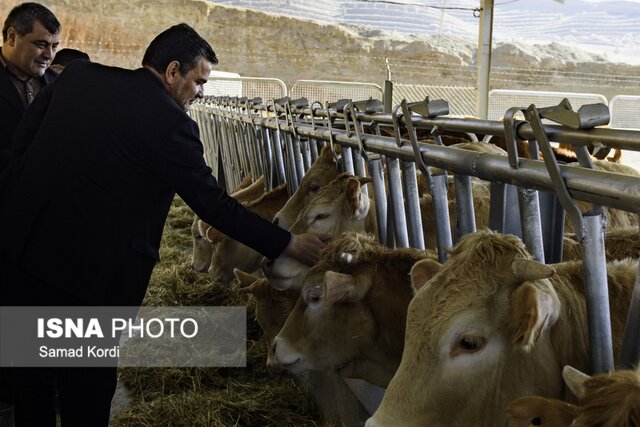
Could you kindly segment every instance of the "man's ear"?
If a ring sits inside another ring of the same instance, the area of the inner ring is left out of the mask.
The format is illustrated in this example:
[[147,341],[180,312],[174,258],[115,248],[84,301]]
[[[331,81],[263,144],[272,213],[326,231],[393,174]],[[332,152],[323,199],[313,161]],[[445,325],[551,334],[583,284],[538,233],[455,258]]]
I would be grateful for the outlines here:
[[10,26],[7,30],[7,42],[11,47],[15,46],[16,41],[18,33],[17,32],[14,27]]
[[180,62],[176,60],[172,60],[167,66],[164,74],[167,84],[173,84],[175,81],[179,72]]

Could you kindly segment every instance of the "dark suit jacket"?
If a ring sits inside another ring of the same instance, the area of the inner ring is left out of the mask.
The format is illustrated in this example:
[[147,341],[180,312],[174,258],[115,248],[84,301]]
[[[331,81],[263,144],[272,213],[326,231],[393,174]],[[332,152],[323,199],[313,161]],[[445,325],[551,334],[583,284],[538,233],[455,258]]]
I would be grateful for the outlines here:
[[[25,111],[25,107],[6,69],[0,65],[0,174],[9,165],[11,158],[11,143],[13,135]],[[48,84],[57,77],[56,73],[48,69],[42,78],[45,83]]]
[[127,70],[78,61],[67,68],[55,82],[45,87],[27,110],[13,141],[17,152],[25,153],[13,161],[0,181],[0,258],[54,287],[95,305],[138,305],[144,295],[153,266],[157,260],[162,230],[172,200],[176,191],[200,218],[232,237],[271,258],[276,257],[285,249],[290,239],[290,233],[251,213],[220,188],[203,160],[203,149],[196,124],[167,93],[158,78],[147,69]]

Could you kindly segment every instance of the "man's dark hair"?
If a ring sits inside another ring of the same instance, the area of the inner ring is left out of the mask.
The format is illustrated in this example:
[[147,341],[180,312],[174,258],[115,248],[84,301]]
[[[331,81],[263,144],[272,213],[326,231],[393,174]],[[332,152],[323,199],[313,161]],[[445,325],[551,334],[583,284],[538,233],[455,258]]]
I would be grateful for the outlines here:
[[213,64],[217,64],[218,60],[215,53],[209,43],[205,40],[192,28],[186,24],[182,23],[173,26],[159,34],[150,44],[145,53],[141,65],[150,67],[160,73],[165,71],[170,62],[175,60],[180,63],[179,72],[184,75],[189,71],[194,68],[201,56]]
[[54,58],[51,63],[51,65],[59,64],[66,67],[68,65],[72,62],[78,60],[85,60],[89,61],[90,59],[88,54],[79,50],[68,48],[64,48],[57,52]]
[[2,32],[3,37],[3,41],[7,42],[7,33],[9,28],[13,27],[19,35],[23,36],[33,31],[33,26],[35,22],[40,22],[44,28],[52,34],[59,32],[61,28],[61,24],[53,13],[47,8],[39,3],[27,2],[14,7],[10,12],[5,21]]

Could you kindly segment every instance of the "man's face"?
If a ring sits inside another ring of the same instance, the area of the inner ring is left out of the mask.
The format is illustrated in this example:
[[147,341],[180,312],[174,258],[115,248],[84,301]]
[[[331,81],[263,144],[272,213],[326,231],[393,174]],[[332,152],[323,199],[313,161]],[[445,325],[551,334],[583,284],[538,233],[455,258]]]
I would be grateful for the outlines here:
[[35,77],[39,77],[44,74],[54,56],[59,44],[59,32],[52,34],[39,22],[34,22],[32,33],[28,33],[23,36],[19,35],[12,26],[9,28],[7,34],[7,42],[12,53],[10,57],[11,63],[17,70],[18,77],[22,78]]
[[186,111],[190,108],[191,104],[197,99],[203,97],[204,93],[204,85],[207,81],[212,68],[212,64],[202,56],[193,68],[184,75],[177,70],[172,80],[168,82],[169,93],[174,100]]

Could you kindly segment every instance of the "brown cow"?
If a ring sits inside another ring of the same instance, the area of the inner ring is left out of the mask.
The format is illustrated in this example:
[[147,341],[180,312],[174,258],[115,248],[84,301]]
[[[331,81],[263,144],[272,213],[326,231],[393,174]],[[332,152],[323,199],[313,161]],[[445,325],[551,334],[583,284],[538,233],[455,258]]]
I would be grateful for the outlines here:
[[[216,230],[196,216],[195,215],[191,230],[193,247],[192,248],[192,267],[199,272],[207,272],[211,264],[211,258],[213,254],[214,244],[211,240],[212,234]],[[250,181],[252,175],[248,175],[241,183],[239,187],[230,195],[241,203],[256,199],[264,192],[264,177],[262,176],[252,184]]]
[[[216,244],[213,253],[209,270],[209,275],[214,282],[221,283],[226,283],[232,280],[234,276],[233,272],[234,267],[244,271],[254,272],[259,266],[262,255],[245,245],[235,240],[216,230],[208,235],[210,240]],[[264,194],[257,199],[245,204],[248,209],[260,216],[271,221],[273,217],[282,207],[288,199],[287,184],[285,183],[270,191]]]
[[611,373],[590,377],[566,365],[563,371],[563,377],[565,382],[578,398],[580,404],[576,405],[559,400],[545,398],[538,396],[530,396],[519,398],[510,403],[507,408],[513,427],[527,427],[535,425],[545,427],[633,427],[640,426],[640,375],[638,371],[628,370],[615,371]]
[[[369,198],[362,190],[362,182],[369,182],[368,178],[359,178],[349,174],[343,173],[319,191],[317,195],[307,203],[290,229],[291,233],[298,234],[309,232],[335,236],[340,236],[344,231],[376,232],[375,210],[370,208],[372,204]],[[263,266],[263,271],[270,281],[271,285],[279,289],[287,289],[293,287],[301,289],[303,277],[310,267],[285,254]]]
[[302,293],[281,331],[274,340],[274,350],[276,361],[294,374],[308,370],[337,372],[341,376],[361,379],[385,388],[396,370],[402,354],[407,306],[413,295],[409,274],[414,263],[426,256],[425,252],[414,249],[390,249],[380,245],[374,236],[348,232],[330,243],[323,251],[321,261],[309,270],[305,278]]
[[274,338],[280,331],[300,295],[300,291],[296,289],[292,289],[281,291],[272,287],[264,277],[260,278],[245,272],[235,269],[234,273],[240,284],[239,292],[244,293],[251,294],[255,301],[255,317],[263,332],[263,337],[267,347],[267,366],[270,371],[274,373],[281,372],[281,368],[275,361],[272,349],[272,345]]
[[274,222],[281,227],[288,230],[295,221],[298,215],[305,205],[317,194],[319,190],[337,177],[339,173],[334,154],[329,146],[324,146],[317,159],[305,174],[298,187],[294,193],[283,207],[274,217]]
[[[561,368],[568,364],[584,370],[588,363],[588,337],[582,263],[573,261],[550,266],[534,261],[521,240],[514,236],[484,230],[466,235],[451,249],[449,259],[442,265],[433,260],[420,260],[412,269],[412,283],[417,291],[408,308],[405,345],[401,363],[389,385],[379,409],[367,423],[367,427],[392,426],[420,426],[447,427],[507,425],[506,405],[516,398],[532,394],[555,398],[566,398],[570,395],[561,380]],[[631,294],[638,266],[638,261],[626,260],[607,263],[614,351],[617,355],[620,348]]]

